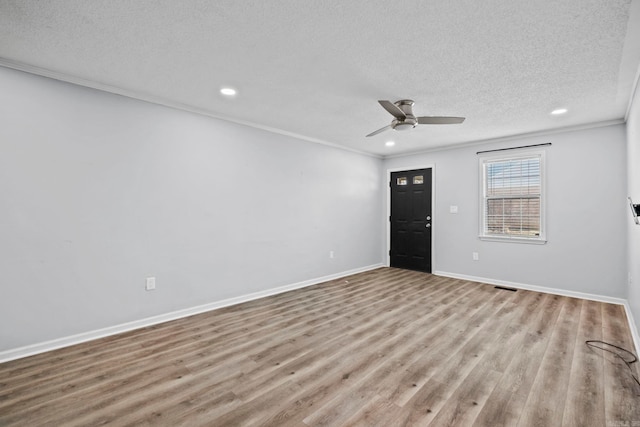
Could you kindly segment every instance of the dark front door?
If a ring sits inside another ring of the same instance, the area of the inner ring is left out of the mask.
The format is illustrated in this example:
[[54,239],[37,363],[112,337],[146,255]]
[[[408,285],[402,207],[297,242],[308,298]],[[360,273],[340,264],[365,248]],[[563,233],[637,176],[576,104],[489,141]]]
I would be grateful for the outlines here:
[[401,172],[392,172],[390,186],[391,190],[390,245],[390,263],[392,267],[431,272],[431,248],[432,230],[431,226],[432,204],[432,169],[421,169]]

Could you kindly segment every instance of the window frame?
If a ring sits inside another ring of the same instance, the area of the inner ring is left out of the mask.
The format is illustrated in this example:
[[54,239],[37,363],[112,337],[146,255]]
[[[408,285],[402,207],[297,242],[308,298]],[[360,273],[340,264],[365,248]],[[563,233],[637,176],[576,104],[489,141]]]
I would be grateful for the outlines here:
[[[479,239],[485,241],[537,244],[544,244],[547,242],[546,223],[546,150],[518,150],[518,153],[484,154],[480,154],[479,160]],[[519,160],[534,158],[539,158],[540,166],[540,236],[530,237],[486,234],[487,211],[486,206],[487,200],[489,199],[486,195],[486,164],[495,162]]]

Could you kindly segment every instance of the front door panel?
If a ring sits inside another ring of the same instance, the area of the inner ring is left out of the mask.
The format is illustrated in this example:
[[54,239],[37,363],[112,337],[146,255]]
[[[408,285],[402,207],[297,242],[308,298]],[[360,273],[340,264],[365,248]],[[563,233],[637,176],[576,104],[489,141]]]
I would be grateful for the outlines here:
[[391,240],[390,263],[392,267],[431,272],[431,240],[432,232],[431,209],[432,169],[422,169],[409,171],[391,173],[391,219]]

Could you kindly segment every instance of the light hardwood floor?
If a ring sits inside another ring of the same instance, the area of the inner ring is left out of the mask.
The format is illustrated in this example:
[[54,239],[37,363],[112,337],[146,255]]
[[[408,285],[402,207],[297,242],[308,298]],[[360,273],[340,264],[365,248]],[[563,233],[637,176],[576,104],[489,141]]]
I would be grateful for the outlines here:
[[0,426],[63,426],[112,425],[309,426],[640,426],[640,393],[626,365],[612,355],[588,348],[585,339],[604,340],[629,349],[634,349],[623,306],[520,290],[513,292],[496,289],[492,286],[397,269],[383,268],[271,297],[2,364],[0,364]]

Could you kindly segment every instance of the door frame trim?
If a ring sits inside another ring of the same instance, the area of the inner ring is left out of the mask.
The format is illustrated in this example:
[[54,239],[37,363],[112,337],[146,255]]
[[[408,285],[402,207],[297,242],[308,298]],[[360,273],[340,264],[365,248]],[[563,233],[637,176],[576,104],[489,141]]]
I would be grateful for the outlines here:
[[396,172],[408,171],[422,169],[431,169],[432,180],[431,191],[432,213],[432,223],[431,248],[431,267],[432,275],[436,268],[436,258],[434,249],[437,231],[436,201],[435,192],[436,172],[435,163],[430,164],[401,167],[389,168],[386,169],[386,180],[385,184],[387,189],[386,194],[386,214],[385,218],[386,226],[386,233],[385,237],[386,243],[386,250],[384,260],[385,267],[390,267],[390,257],[389,253],[391,248],[390,243],[391,237],[390,235],[391,231],[389,218],[391,214],[391,190],[390,186],[391,178],[391,173]]

